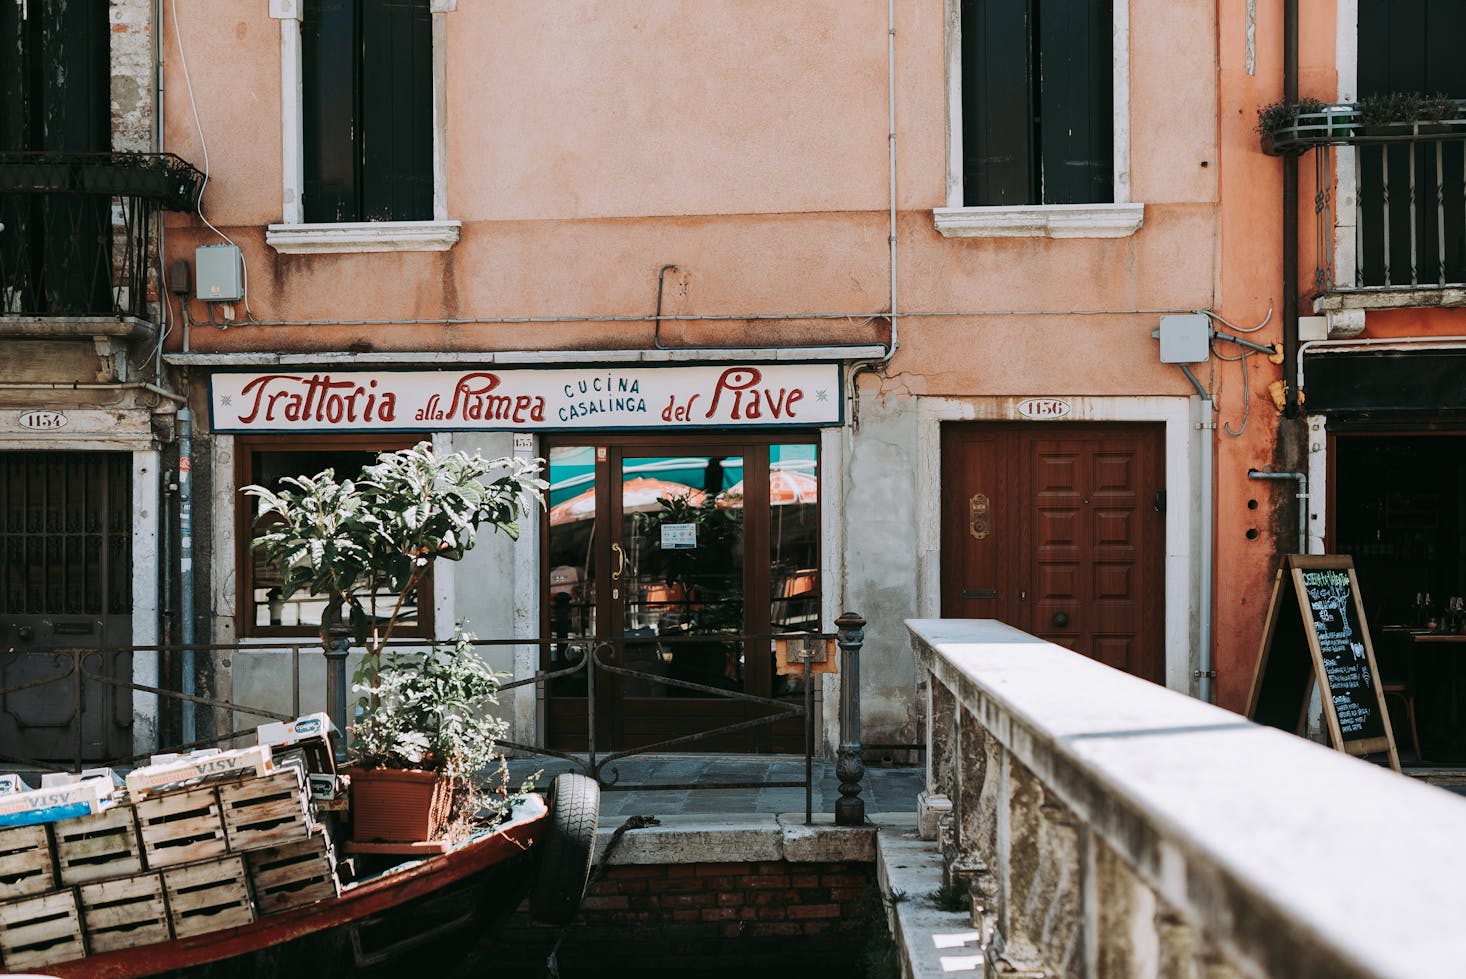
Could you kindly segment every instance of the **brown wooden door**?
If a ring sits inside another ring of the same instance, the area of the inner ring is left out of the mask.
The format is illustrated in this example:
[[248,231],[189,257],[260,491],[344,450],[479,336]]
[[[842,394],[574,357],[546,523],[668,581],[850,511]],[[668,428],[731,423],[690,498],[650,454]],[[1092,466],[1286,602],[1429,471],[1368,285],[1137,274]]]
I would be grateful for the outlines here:
[[995,618],[1131,673],[1161,683],[1164,678],[1163,622],[1164,616],[1163,430],[1156,424],[973,424],[948,425],[943,432],[942,537],[942,612],[943,616]]

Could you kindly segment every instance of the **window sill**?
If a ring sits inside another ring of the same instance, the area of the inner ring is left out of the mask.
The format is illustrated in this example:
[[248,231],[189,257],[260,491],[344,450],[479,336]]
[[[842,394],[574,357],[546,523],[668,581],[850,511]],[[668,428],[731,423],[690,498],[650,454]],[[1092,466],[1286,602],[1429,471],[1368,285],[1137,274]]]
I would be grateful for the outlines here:
[[272,224],[267,227],[266,242],[279,253],[292,254],[351,253],[401,251],[446,251],[456,244],[461,234],[461,221],[422,221],[418,222],[371,222],[328,224]]
[[1038,237],[1061,238],[1114,238],[1131,236],[1143,225],[1143,203],[998,207],[934,208],[933,214],[936,230],[945,237]]

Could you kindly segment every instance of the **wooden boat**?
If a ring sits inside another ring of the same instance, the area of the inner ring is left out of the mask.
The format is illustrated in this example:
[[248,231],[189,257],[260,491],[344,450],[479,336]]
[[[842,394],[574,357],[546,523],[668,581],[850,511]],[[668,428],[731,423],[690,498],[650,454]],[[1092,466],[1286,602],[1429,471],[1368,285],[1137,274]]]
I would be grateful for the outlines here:
[[511,819],[489,830],[480,830],[443,852],[411,857],[357,856],[357,879],[341,887],[338,895],[235,926],[13,970],[38,972],[64,979],[121,979],[162,974],[195,977],[273,977],[397,976],[409,969],[423,976],[448,972],[490,937],[528,895],[536,918],[553,923],[567,922],[577,912],[589,870],[598,804],[596,783],[582,776],[561,775],[552,783],[548,799],[532,793],[516,806]]

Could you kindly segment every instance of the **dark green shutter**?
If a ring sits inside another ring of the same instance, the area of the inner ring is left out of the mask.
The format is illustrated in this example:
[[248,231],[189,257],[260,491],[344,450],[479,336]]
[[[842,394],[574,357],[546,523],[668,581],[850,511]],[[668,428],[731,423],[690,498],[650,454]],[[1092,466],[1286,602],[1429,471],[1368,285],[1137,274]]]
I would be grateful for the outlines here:
[[1036,201],[1035,169],[1033,163],[1033,79],[1029,70],[1032,41],[1028,4],[1023,0],[964,0],[962,19],[962,53],[964,202],[967,206],[1028,204]]
[[962,12],[964,203],[969,206],[1112,202],[1113,198],[1113,158],[1112,7],[1109,0],[964,0]]
[[304,210],[307,223],[432,219],[432,52],[431,17],[427,0],[307,0],[302,28],[304,163]]
[[362,25],[363,64],[371,66],[362,79],[362,102],[365,120],[362,138],[363,179],[362,200],[364,220],[427,220],[433,217],[432,148],[432,46],[430,13],[426,0],[366,0]]
[[351,0],[307,0],[302,21],[304,213],[305,221],[329,223],[358,220],[355,134],[358,127],[358,93],[355,3]]
[[1043,0],[1039,20],[1041,201],[1046,204],[1095,203],[1113,200],[1112,15],[1110,3],[1094,0]]

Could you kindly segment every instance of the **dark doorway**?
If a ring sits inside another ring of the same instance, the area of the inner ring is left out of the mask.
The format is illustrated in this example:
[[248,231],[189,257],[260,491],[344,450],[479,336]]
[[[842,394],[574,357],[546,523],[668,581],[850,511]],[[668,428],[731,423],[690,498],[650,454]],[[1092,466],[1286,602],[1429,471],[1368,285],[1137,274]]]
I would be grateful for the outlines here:
[[[1341,432],[1330,437],[1328,550],[1352,556],[1382,678],[1413,700],[1422,755],[1431,761],[1466,762],[1466,732],[1461,731],[1466,684],[1466,610],[1459,609],[1466,590],[1466,432],[1378,431]],[[1398,742],[1409,730],[1408,717],[1391,715]],[[1387,703],[1393,713],[1405,702],[1400,698]]]
[[[36,452],[0,452],[0,664],[0,751],[6,758],[54,762],[99,761],[131,754],[132,654],[125,649],[131,642],[132,581],[131,468],[128,453]],[[52,649],[94,649],[78,660]]]

